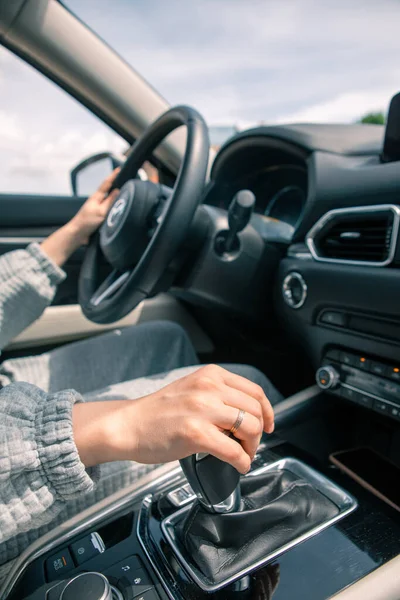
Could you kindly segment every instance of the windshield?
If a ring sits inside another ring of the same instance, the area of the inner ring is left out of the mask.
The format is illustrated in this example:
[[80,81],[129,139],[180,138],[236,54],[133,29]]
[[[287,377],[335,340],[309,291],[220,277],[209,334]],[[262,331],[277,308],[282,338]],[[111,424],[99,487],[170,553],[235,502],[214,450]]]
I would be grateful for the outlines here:
[[83,0],[68,0],[64,3],[114,48],[172,104],[186,103],[197,108],[207,120],[216,146],[238,129],[263,123],[303,122],[347,123],[357,121],[371,112],[370,120],[382,120],[390,99],[400,88],[400,37],[397,32],[400,19],[400,3],[396,0],[340,0],[325,2],[318,0],[202,0],[191,2],[183,0]]

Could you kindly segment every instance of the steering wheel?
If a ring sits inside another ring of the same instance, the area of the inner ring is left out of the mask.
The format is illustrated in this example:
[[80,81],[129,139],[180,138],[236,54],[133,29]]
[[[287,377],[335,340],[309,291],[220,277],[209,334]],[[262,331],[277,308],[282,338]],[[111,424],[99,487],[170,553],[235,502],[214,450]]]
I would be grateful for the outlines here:
[[[100,324],[111,323],[122,318],[150,294],[184,241],[200,200],[205,181],[209,152],[208,127],[198,111],[186,106],[179,106],[169,110],[158,118],[133,145],[128,157],[114,183],[114,187],[120,188],[120,192],[100,229],[92,238],[86,250],[79,278],[78,297],[83,312],[88,319]],[[166,197],[159,193],[163,186],[135,179],[138,169],[167,135],[183,124],[187,130],[186,146],[184,155],[172,193]],[[99,282],[99,269],[105,258],[112,270],[103,282]]]

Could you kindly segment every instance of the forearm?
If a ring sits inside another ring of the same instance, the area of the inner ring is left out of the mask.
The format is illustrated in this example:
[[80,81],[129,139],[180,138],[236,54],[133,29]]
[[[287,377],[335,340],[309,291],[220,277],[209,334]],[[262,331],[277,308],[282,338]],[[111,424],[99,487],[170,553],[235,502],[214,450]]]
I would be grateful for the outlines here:
[[87,240],[80,230],[72,220],[45,239],[41,244],[42,251],[57,265],[61,267],[78,248],[87,242]]
[[5,347],[7,343],[40,316],[45,308],[50,304],[56,291],[56,286],[65,278],[65,273],[44,254],[38,244],[32,244],[25,250],[19,250],[5,254],[0,259],[0,349]]

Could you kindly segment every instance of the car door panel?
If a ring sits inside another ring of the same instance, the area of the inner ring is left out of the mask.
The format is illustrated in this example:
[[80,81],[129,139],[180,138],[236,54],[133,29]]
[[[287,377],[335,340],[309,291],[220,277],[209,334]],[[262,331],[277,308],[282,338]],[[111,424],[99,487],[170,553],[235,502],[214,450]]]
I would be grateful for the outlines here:
[[70,196],[51,195],[3,194],[0,195],[0,205],[1,227],[12,227],[16,228],[29,227],[38,227],[59,226],[67,222],[77,211],[86,198]]
[[[86,198],[67,196],[31,195],[18,194],[0,194],[0,255],[13,250],[24,248],[33,241],[39,243],[58,228],[66,223],[77,212]],[[77,287],[80,268],[84,254],[83,247],[73,254],[64,267],[67,274],[66,280],[60,284],[53,302],[54,305],[77,304]]]
[[[178,300],[167,294],[161,294],[154,298],[144,301],[133,311],[119,322],[108,325],[98,325],[85,318],[77,302],[77,288],[80,269],[84,254],[84,248],[80,248],[70,258],[64,268],[67,274],[66,280],[59,285],[52,305],[46,309],[41,317],[12,341],[6,349],[6,357],[30,349],[52,346],[76,340],[108,330],[152,320],[169,320],[177,322],[185,328],[198,352],[211,352],[213,348],[212,342]],[[0,194],[0,255],[10,251],[24,248],[31,242],[40,242],[73,216],[85,200],[85,198],[57,196],[42,196],[6,194]],[[105,273],[107,268],[105,263],[104,267]]]

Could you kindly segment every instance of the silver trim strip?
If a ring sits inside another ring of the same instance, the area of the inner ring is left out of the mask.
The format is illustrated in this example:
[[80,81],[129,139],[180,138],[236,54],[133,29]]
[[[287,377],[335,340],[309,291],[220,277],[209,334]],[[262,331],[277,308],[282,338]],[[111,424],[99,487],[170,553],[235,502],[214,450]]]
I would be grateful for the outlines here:
[[127,280],[131,276],[131,271],[127,270],[111,283],[107,288],[102,291],[100,291],[106,282],[106,280],[102,283],[100,287],[93,295],[90,302],[93,306],[98,306],[106,299],[122,287],[122,286]]
[[[330,210],[318,220],[310,230],[306,237],[306,244],[309,249],[314,260],[321,262],[365,266],[383,267],[389,265],[393,260],[395,254],[399,231],[400,215],[400,206],[389,204],[381,204],[383,205],[364,206]],[[328,222],[342,214],[367,213],[379,212],[386,210],[393,211],[394,217],[388,258],[384,261],[366,261],[326,258],[319,255],[314,241],[316,236]]]
[[0,244],[3,245],[13,245],[22,244],[39,243],[43,242],[45,238],[43,237],[26,236],[18,237],[13,237],[3,236],[5,237],[0,237]]
[[[207,592],[214,592],[247,575],[253,571],[304,541],[316,535],[354,511],[357,507],[357,502],[354,497],[321,474],[299,460],[292,458],[285,458],[250,472],[247,476],[255,476],[273,470],[289,470],[293,473],[307,480],[336,505],[339,509],[338,515],[319,525],[246,568],[216,584],[211,584],[190,561],[190,557],[185,556],[185,550],[181,551],[175,535],[175,526],[190,509],[190,505],[179,510],[162,521],[161,526],[164,535],[172,548],[175,555],[182,566],[200,588]],[[150,494],[143,502],[139,515],[137,529],[137,536],[142,547],[152,565],[156,564],[160,566],[158,574],[168,591],[170,598],[174,598],[177,591],[174,578],[169,569],[165,558],[154,549],[148,531],[148,522],[152,505],[152,498]],[[166,571],[168,580],[162,580]]]
[[290,250],[290,247],[287,253],[287,254],[288,259],[289,258],[296,258],[299,260],[311,260],[312,256],[311,252],[296,252],[296,250]]
[[350,389],[363,395],[367,396],[371,398],[385,403],[400,409],[400,405],[396,403],[383,397],[381,397],[371,393],[355,387],[346,383],[340,383],[340,387],[344,387],[345,388]]

